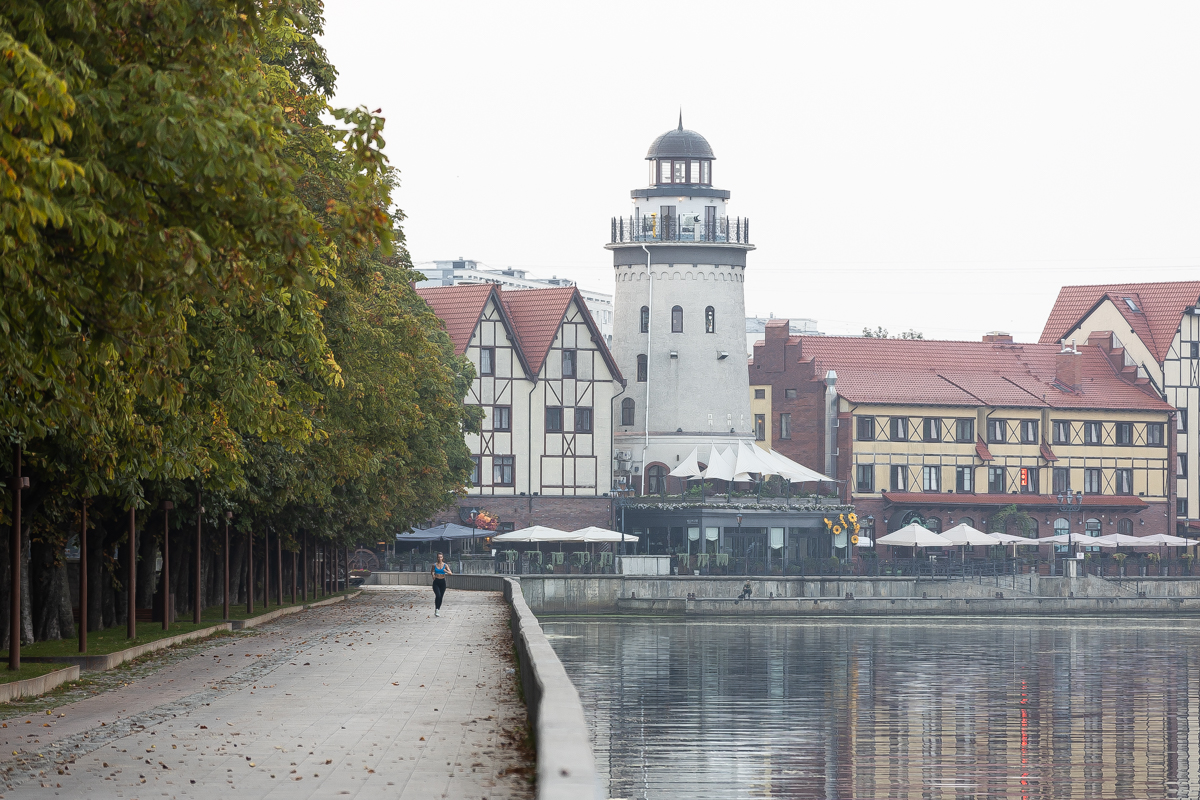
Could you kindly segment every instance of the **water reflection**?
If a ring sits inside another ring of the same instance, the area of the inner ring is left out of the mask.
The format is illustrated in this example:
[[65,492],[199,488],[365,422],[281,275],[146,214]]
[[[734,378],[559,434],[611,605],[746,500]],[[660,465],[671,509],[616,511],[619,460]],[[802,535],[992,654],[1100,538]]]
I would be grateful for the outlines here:
[[746,797],[881,798],[1084,798],[1193,797],[1200,793],[1200,704],[1188,695],[1198,676],[1200,633],[1190,621],[1107,620],[1085,621],[741,621],[717,622],[577,620],[544,620],[544,627],[581,694],[595,742],[598,765],[614,798],[742,798]]

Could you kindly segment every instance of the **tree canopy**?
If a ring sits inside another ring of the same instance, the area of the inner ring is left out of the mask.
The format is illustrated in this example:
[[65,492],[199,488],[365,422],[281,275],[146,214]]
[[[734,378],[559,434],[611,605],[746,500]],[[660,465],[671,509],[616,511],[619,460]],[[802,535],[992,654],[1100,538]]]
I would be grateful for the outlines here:
[[[70,510],[85,497],[95,500],[100,528],[131,507],[152,508],[166,498],[182,507],[204,505],[211,524],[227,509],[243,531],[268,527],[294,539],[303,530],[331,542],[370,541],[429,517],[460,493],[472,466],[461,434],[478,420],[462,403],[472,374],[411,286],[415,279],[390,194],[398,178],[384,155],[383,118],[366,110],[330,108],[336,73],[316,39],[323,24],[318,0],[261,4],[228,0],[158,0],[154,3],[11,0],[0,15],[0,437],[22,451],[35,485],[25,501],[30,534],[58,553],[70,534]],[[11,499],[6,493],[0,512],[10,525]]]

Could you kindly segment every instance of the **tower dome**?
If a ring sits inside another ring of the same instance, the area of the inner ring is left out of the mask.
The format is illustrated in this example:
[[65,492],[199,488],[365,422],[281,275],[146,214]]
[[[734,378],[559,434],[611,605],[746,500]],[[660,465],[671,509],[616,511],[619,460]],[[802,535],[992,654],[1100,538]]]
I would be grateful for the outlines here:
[[682,127],[682,118],[681,114],[678,127],[659,136],[653,141],[646,155],[647,160],[663,158],[696,158],[713,160],[715,157],[709,144],[703,136],[695,131],[687,130]]

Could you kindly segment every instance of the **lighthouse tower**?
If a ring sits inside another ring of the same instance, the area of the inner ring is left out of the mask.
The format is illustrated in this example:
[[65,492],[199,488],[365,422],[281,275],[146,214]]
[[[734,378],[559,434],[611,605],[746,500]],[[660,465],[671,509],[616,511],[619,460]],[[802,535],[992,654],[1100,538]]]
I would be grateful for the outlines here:
[[753,439],[745,345],[744,279],[749,242],[749,220],[728,215],[729,191],[713,188],[713,150],[703,135],[683,128],[681,119],[678,127],[655,138],[646,156],[649,174],[648,187],[632,190],[633,214],[612,219],[611,242],[615,275],[613,354],[628,383],[624,393],[614,401],[616,470],[636,492],[662,492],[660,481],[696,448],[703,463],[714,446],[724,448]]

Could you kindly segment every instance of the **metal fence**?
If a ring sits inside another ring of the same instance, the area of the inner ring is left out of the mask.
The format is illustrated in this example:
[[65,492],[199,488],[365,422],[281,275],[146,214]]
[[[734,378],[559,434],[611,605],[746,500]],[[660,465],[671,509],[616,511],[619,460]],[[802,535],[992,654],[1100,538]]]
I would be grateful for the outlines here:
[[613,217],[611,223],[611,243],[675,242],[693,242],[749,244],[749,219],[741,217],[717,217],[707,220],[697,215],[687,214],[663,216],[653,214],[641,216]]

